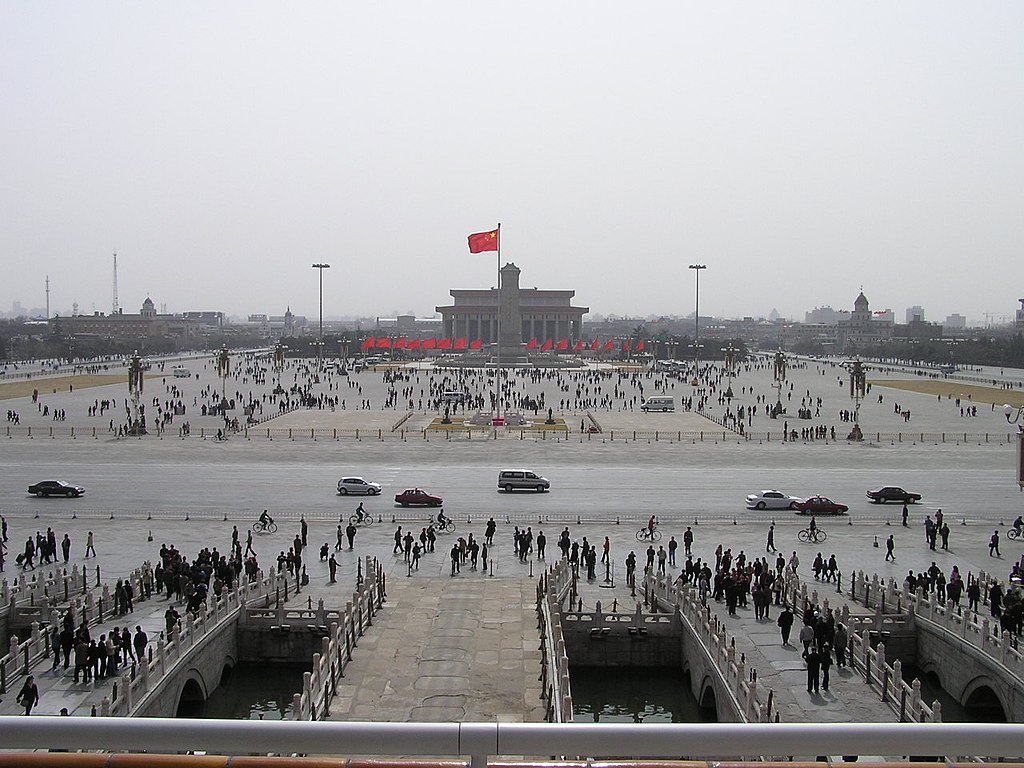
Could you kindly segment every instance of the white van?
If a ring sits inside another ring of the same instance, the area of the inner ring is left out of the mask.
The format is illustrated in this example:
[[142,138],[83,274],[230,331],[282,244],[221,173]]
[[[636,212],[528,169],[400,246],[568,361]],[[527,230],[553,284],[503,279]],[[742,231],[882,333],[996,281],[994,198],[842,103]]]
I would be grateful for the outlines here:
[[645,412],[659,411],[664,412],[674,412],[675,408],[674,397],[670,396],[655,396],[647,399],[641,405],[641,410]]
[[191,378],[192,374],[189,368],[181,367],[176,367],[172,369],[172,373],[175,378]]
[[508,492],[521,489],[542,492],[550,490],[550,481],[532,471],[523,469],[508,469],[499,471],[497,482],[498,489]]

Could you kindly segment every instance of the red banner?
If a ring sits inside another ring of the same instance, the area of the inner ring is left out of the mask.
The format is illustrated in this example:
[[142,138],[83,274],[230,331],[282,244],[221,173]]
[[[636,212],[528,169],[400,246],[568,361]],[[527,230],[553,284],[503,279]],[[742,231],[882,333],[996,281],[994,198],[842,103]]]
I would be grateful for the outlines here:
[[599,347],[599,342],[597,338],[595,338],[592,343],[591,346],[591,350],[594,351],[598,351]]
[[637,345],[636,350],[636,352],[643,352],[645,348],[645,342],[644,340],[640,340]]
[[583,348],[583,344],[582,340],[578,340],[574,346],[573,350],[576,354],[583,350],[581,349]]
[[471,342],[469,346],[471,350],[480,350],[482,347],[482,343],[481,339],[477,338]]
[[423,341],[422,345],[422,349],[427,350],[431,350],[435,349],[437,343],[436,339],[432,338],[428,338]]
[[412,350],[416,350],[420,349],[421,345],[421,339],[417,338],[410,341],[407,346],[407,349]]
[[449,338],[438,340],[437,347],[440,350],[449,350],[452,346],[452,340]]
[[567,339],[563,339],[557,342],[556,349],[557,351],[561,351],[568,350],[569,343]]
[[498,230],[497,229],[486,232],[475,233],[468,236],[469,251],[472,253],[478,253],[498,250]]
[[376,347],[380,349],[387,349],[391,348],[391,342],[390,338],[386,337],[382,337],[378,339],[377,338]]
[[407,338],[403,337],[396,340],[393,345],[393,349],[405,349],[407,346]]
[[366,351],[374,348],[375,344],[375,340],[373,336],[369,336],[362,343],[361,347],[362,351]]
[[528,350],[533,350],[537,349],[538,342],[535,336],[527,343],[526,348]]
[[604,351],[612,351],[614,348],[614,341],[615,340],[611,339],[604,345]]
[[467,337],[462,337],[455,340],[454,345],[454,350],[465,350],[467,347]]
[[546,352],[551,350],[553,346],[553,343],[551,339],[547,339],[540,348],[540,352]]

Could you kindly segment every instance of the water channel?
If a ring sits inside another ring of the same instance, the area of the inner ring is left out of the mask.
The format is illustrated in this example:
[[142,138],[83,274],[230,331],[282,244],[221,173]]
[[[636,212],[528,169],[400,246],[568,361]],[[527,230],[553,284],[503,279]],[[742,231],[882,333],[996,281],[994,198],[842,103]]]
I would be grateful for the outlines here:
[[691,692],[690,681],[679,668],[648,668],[628,669],[572,666],[570,673],[575,722],[673,723],[717,722],[715,709],[701,708]]
[[293,694],[301,692],[303,684],[303,673],[309,670],[309,664],[277,664],[243,663],[233,668],[204,704],[197,706],[203,711],[188,713],[179,712],[179,717],[190,717],[232,719],[259,719],[276,720],[289,719],[292,711]]

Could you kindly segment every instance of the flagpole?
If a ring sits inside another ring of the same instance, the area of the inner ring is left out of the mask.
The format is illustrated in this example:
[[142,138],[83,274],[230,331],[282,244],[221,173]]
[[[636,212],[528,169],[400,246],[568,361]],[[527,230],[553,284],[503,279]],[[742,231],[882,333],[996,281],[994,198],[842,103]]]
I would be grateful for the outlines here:
[[496,350],[496,388],[495,417],[500,417],[501,413],[500,403],[501,391],[501,384],[500,380],[501,370],[501,307],[500,252],[500,229],[501,225],[499,221],[496,228],[497,234],[496,265],[497,269],[496,273],[497,279],[497,296],[498,300],[497,311],[497,320],[496,327],[497,331]]

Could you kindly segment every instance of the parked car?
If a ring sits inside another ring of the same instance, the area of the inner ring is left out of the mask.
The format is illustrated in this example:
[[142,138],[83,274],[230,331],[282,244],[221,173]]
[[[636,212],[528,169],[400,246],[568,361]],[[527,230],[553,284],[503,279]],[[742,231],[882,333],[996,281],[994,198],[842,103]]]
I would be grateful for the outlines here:
[[903,503],[914,503],[922,499],[921,494],[907,491],[901,487],[893,486],[884,486],[866,491],[866,496],[874,503],[883,503],[891,501],[895,501]]
[[542,492],[549,490],[550,482],[545,477],[541,476],[530,470],[520,469],[507,469],[500,471],[497,480],[497,489],[509,492],[520,489]]
[[361,477],[349,476],[341,478],[338,482],[337,487],[338,495],[379,495],[382,490],[381,484],[366,480]]
[[750,494],[746,496],[746,504],[747,508],[760,510],[767,509],[797,509],[797,504],[802,500],[798,497],[790,496],[782,493],[776,490],[763,490],[756,493]]
[[835,502],[826,497],[818,495],[810,497],[798,502],[796,508],[800,514],[827,515],[833,515],[844,514],[848,512],[848,506],[840,503]]
[[85,488],[81,486],[71,484],[58,480],[47,480],[33,484],[28,487],[28,493],[39,497],[52,496],[79,497],[85,493]]
[[443,503],[442,498],[428,493],[422,489],[416,488],[408,489],[395,496],[395,501],[402,506],[418,505],[423,506],[440,507]]

